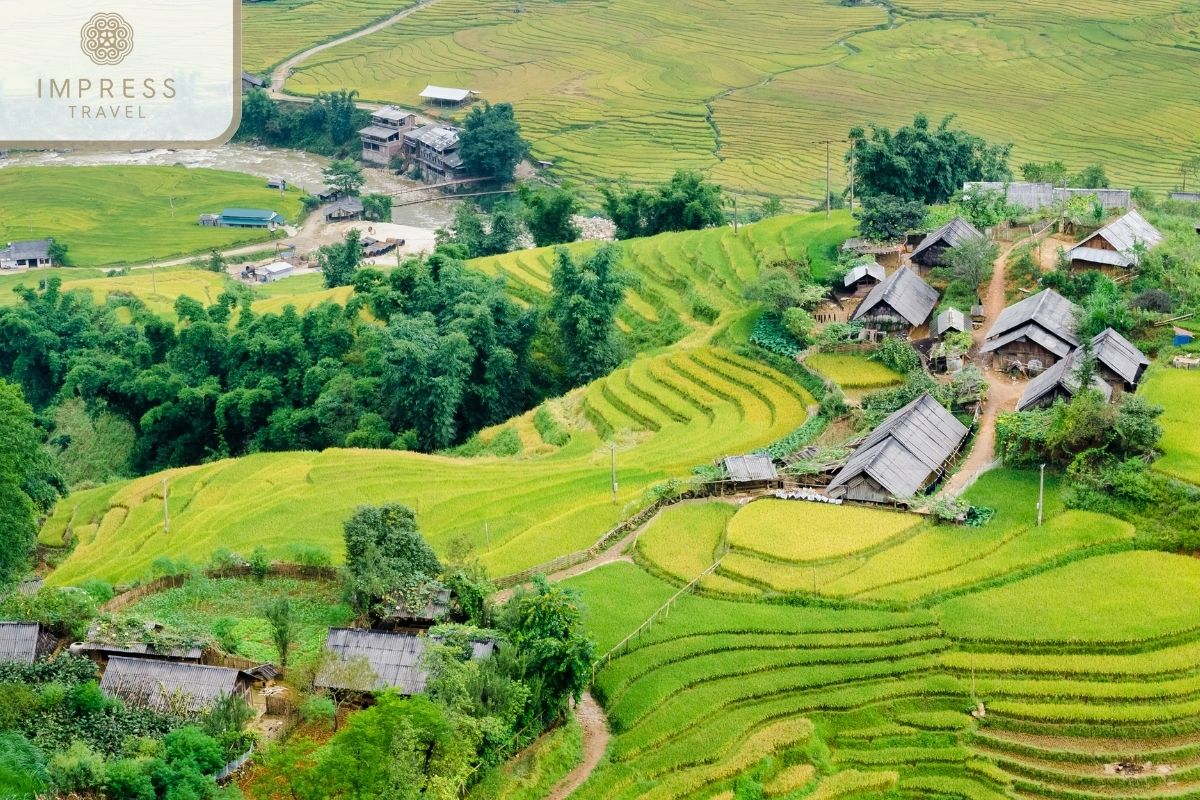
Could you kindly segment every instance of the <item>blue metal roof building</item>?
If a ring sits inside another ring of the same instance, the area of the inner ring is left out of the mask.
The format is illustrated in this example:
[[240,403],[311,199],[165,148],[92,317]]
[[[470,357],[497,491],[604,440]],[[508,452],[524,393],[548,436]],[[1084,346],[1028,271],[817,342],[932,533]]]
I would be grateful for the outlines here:
[[219,225],[223,227],[241,227],[266,228],[285,224],[284,218],[275,211],[260,209],[228,208],[222,211],[219,220]]

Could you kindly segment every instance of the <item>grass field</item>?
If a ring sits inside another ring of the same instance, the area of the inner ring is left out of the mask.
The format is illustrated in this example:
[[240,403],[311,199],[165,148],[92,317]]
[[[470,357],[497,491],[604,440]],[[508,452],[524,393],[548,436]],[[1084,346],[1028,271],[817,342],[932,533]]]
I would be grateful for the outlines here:
[[1200,436],[1197,432],[1194,412],[1195,400],[1200,394],[1200,371],[1175,369],[1158,366],[1153,368],[1144,380],[1140,392],[1148,400],[1165,408],[1160,420],[1164,433],[1161,445],[1164,455],[1153,465],[1158,471],[1200,485]]
[[[536,457],[470,459],[396,452],[332,450],[321,453],[264,454],[171,471],[71,495],[42,530],[43,542],[60,542],[68,525],[80,544],[51,579],[65,584],[95,576],[118,582],[143,576],[159,556],[204,561],[219,546],[248,553],[257,544],[280,556],[299,538],[341,554],[341,523],[360,503],[398,500],[416,507],[424,533],[440,548],[457,536],[468,536],[494,574],[506,574],[592,544],[607,529],[640,505],[645,488],[730,452],[746,452],[783,437],[802,424],[812,398],[789,379],[761,365],[716,348],[704,347],[643,359],[558,401],[571,439],[567,445]],[[170,536],[161,532],[161,477],[169,481],[172,508]],[[616,441],[619,504],[610,501],[609,449],[604,440]]]
[[300,212],[299,190],[291,189],[283,199],[261,179],[246,174],[180,167],[141,166],[61,167],[11,167],[0,169],[0,240],[52,237],[68,246],[70,263],[83,267],[145,262],[267,240],[271,237],[266,230],[201,227],[197,222],[200,213],[218,213],[226,207],[273,208],[290,221],[296,221]]
[[[413,104],[425,83],[472,87],[489,100],[513,102],[538,158],[554,160],[557,173],[585,182],[626,174],[637,180],[663,179],[676,168],[697,168],[736,192],[813,199],[824,196],[825,148],[814,142],[843,139],[851,126],[873,121],[895,126],[923,110],[936,119],[956,113],[961,124],[994,140],[1014,142],[1013,163],[1062,158],[1072,170],[1102,159],[1117,183],[1167,189],[1178,180],[1178,164],[1190,152],[1200,111],[1188,102],[1188,77],[1200,64],[1195,5],[1174,0],[1132,4],[1111,0],[1085,4],[913,0],[895,4],[850,4],[799,0],[783,15],[770,0],[689,3],[618,0],[602,4],[553,0],[442,0],[393,27],[319,54],[293,75],[288,88],[306,94],[344,87],[359,89],[364,98]],[[1081,127],[1074,110],[1085,101],[1095,110],[1095,122]],[[834,152],[834,186],[848,183],[840,152]]]
[[242,7],[242,32],[243,36],[242,59],[244,68],[252,73],[265,74],[268,69],[296,53],[344,33],[365,27],[375,21],[392,15],[414,4],[409,0],[272,0],[268,2],[245,3]]

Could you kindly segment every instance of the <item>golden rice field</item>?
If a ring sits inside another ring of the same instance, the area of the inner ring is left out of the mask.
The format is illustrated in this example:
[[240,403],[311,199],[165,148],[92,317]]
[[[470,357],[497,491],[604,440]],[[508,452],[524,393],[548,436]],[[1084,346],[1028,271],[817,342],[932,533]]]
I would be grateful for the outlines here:
[[[300,68],[287,85],[302,95],[344,87],[357,88],[365,98],[413,104],[426,83],[469,87],[489,100],[514,102],[538,158],[554,160],[559,174],[586,182],[626,174],[636,180],[660,180],[677,168],[699,168],[734,192],[810,200],[824,196],[825,148],[816,141],[844,138],[851,126],[872,120],[891,125],[909,121],[917,110],[937,119],[953,112],[963,125],[994,140],[1015,142],[1014,162],[1060,158],[1074,169],[1100,159],[1118,183],[1164,188],[1175,185],[1179,163],[1193,151],[1200,110],[1192,101],[1192,77],[1200,63],[1200,7],[1190,0],[1072,2],[969,0],[922,0],[850,6],[824,0],[796,0],[783,14],[772,0],[677,2],[618,0],[600,4],[575,0],[440,0],[390,28],[321,53]],[[833,184],[840,189],[848,182],[835,144]]]
[[[63,500],[40,534],[44,544],[61,544],[68,529],[78,544],[50,581],[67,585],[92,576],[122,582],[145,576],[159,557],[205,562],[218,547],[246,553],[261,544],[275,557],[286,558],[299,543],[324,547],[338,559],[342,550],[342,523],[359,504],[398,501],[415,507],[424,534],[441,550],[455,537],[467,537],[494,575],[508,574],[591,545],[601,534],[643,504],[642,493],[652,485],[729,453],[751,451],[787,435],[804,422],[812,397],[790,379],[762,365],[715,347],[698,347],[642,359],[555,402],[556,413],[571,439],[563,447],[547,447],[542,455],[466,458],[387,451],[331,450],[320,453],[265,454],[175,470],[76,493]],[[607,442],[615,443],[619,492],[616,504],[610,498],[610,451]],[[161,482],[166,477],[171,505],[171,532],[163,533]]]
[[376,21],[392,15],[413,4],[405,0],[260,0],[242,4],[242,31],[243,35],[242,58],[244,68],[252,73],[263,74],[271,67],[308,47],[367,26]]

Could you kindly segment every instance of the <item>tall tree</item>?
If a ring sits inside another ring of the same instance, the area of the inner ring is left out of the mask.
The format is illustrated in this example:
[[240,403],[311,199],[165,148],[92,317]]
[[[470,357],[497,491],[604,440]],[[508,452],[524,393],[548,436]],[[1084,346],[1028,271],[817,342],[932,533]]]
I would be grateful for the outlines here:
[[341,145],[347,142],[356,133],[355,118],[357,90],[340,89],[332,92],[323,92],[318,95],[316,103],[321,104],[325,107],[327,115],[327,122],[330,139],[334,145]]
[[355,272],[360,264],[362,252],[359,229],[351,228],[346,234],[342,242],[322,246],[318,252],[318,262],[323,274],[326,287],[331,288],[353,284]]
[[599,190],[604,198],[606,211],[616,225],[618,239],[653,235],[668,231],[694,230],[721,224],[725,221],[722,190],[718,185],[705,181],[699,172],[680,170],[675,173],[670,180],[651,189],[631,186],[627,181],[621,180],[615,185],[602,185]]
[[512,105],[508,103],[491,104],[486,102],[481,106],[474,106],[465,118],[460,138],[459,152],[466,168],[470,174],[492,178],[500,182],[510,182],[513,178],[516,166],[529,152],[528,143],[522,138]]
[[615,314],[622,301],[627,279],[619,265],[621,252],[616,245],[607,244],[578,263],[564,246],[555,251],[555,265],[551,275],[552,295],[548,312],[556,327],[567,358],[566,374],[573,383],[581,384],[608,373],[622,359],[615,321]]
[[330,162],[323,172],[323,178],[329,187],[343,194],[350,195],[357,195],[365,183],[365,179],[361,167],[351,159],[338,159]]
[[907,235],[910,231],[918,230],[926,218],[927,210],[924,204],[917,200],[904,200],[889,194],[881,194],[862,198],[861,208],[854,212],[862,236],[870,241],[881,242],[895,242]]
[[418,531],[415,513],[408,507],[395,502],[377,506],[359,506],[344,524],[347,569],[350,577],[350,590],[353,601],[360,610],[366,610],[372,602],[390,593],[411,589],[436,578],[441,571],[440,562]]
[[952,127],[953,115],[945,117],[935,129],[924,114],[918,114],[911,125],[893,131],[871,123],[869,132],[861,127],[852,128],[849,134],[851,144],[846,159],[853,164],[861,194],[865,196],[888,194],[904,200],[917,200],[927,204],[945,203],[966,181],[1004,181],[1013,178],[1007,162],[1012,144],[990,144],[981,137]]
[[526,226],[536,245],[540,247],[572,242],[579,238],[581,232],[572,219],[579,209],[579,201],[575,192],[569,187],[547,187],[535,190],[522,183],[519,189],[519,197],[523,205]]
[[36,539],[36,518],[39,511],[48,511],[62,487],[62,482],[41,447],[42,437],[36,425],[33,409],[26,403],[19,387],[0,379],[0,590],[22,577],[29,566]]

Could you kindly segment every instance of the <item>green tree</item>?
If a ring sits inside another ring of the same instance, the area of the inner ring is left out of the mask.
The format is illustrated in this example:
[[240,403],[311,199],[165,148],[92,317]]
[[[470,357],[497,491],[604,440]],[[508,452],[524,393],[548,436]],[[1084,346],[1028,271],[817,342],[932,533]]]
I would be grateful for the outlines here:
[[1028,162],[1021,167],[1022,176],[1027,181],[1039,183],[1048,183],[1058,187],[1066,186],[1068,179],[1068,173],[1065,164],[1061,161],[1048,161],[1043,163],[1035,162]]
[[565,372],[573,384],[578,385],[608,373],[621,360],[621,347],[617,337],[615,314],[623,300],[627,279],[619,265],[620,249],[610,243],[601,247],[578,263],[567,248],[558,248],[555,252],[555,263],[551,276],[552,294],[547,314],[555,324],[566,359]]
[[981,137],[952,127],[953,115],[945,117],[935,129],[924,114],[918,114],[911,125],[893,131],[871,123],[869,132],[860,126],[849,131],[850,149],[845,159],[853,164],[862,196],[891,195],[906,201],[916,200],[926,204],[946,203],[967,181],[1008,181],[1012,176],[1007,161],[1012,144],[990,144]]
[[782,201],[779,197],[772,195],[765,200],[760,207],[759,212],[763,219],[767,219],[778,216],[783,213],[784,209]]
[[927,209],[924,204],[917,200],[906,201],[892,195],[882,194],[862,198],[860,209],[854,212],[861,236],[871,241],[882,242],[894,242],[900,240],[909,233],[920,228],[927,216]]
[[356,133],[355,117],[357,90],[349,90],[341,89],[331,92],[323,92],[319,93],[315,102],[324,106],[327,113],[327,124],[330,139],[334,145],[342,145],[351,139]]
[[987,238],[966,242],[948,251],[945,256],[946,266],[938,269],[940,273],[952,280],[962,282],[978,295],[980,288],[991,278],[998,251],[995,245]]
[[484,251],[481,255],[496,255],[509,252],[516,248],[518,239],[521,234],[521,227],[519,218],[516,212],[507,207],[502,206],[496,209],[491,216],[490,227],[484,242]]
[[33,409],[26,403],[19,387],[0,379],[0,590],[22,577],[29,566],[36,539],[36,518],[39,508],[36,498],[44,512],[57,495],[61,486],[61,480],[41,448],[41,435],[36,425]]
[[529,153],[528,143],[522,138],[512,105],[508,103],[491,104],[486,102],[481,106],[474,106],[464,120],[460,137],[459,153],[469,174],[492,178],[503,183],[512,181],[516,166]]
[[329,288],[351,285],[361,260],[362,250],[360,240],[361,233],[355,228],[351,228],[346,234],[342,242],[322,246],[318,251],[318,264],[323,274],[325,286]]
[[351,596],[356,607],[361,611],[367,610],[372,602],[390,593],[413,589],[435,579],[441,571],[441,566],[435,554],[419,533],[415,515],[411,508],[397,503],[390,503],[377,506],[359,506],[344,524],[347,570],[349,574]]
[[1094,189],[1105,188],[1109,187],[1110,183],[1103,164],[1099,163],[1093,163],[1082,170],[1071,179],[1071,185],[1079,188]]
[[70,262],[68,252],[68,246],[61,242],[52,239],[48,250],[48,254],[54,264],[60,266],[69,266]]
[[625,180],[600,187],[607,213],[616,226],[618,239],[648,236],[668,231],[694,230],[721,224],[725,221],[724,203],[721,187],[704,180],[699,172],[679,170],[667,182],[650,189],[633,187]]
[[367,194],[362,196],[364,218],[371,221],[381,221],[390,222],[392,218],[393,197],[389,195],[381,194]]
[[519,198],[523,206],[525,224],[536,245],[541,247],[572,242],[578,239],[581,232],[574,222],[574,216],[579,210],[579,200],[574,190],[567,186],[532,189],[523,183],[519,188]]
[[362,169],[357,163],[349,159],[337,159],[329,163],[322,173],[325,183],[334,190],[346,195],[358,195],[365,181]]
[[291,603],[285,596],[272,601],[266,605],[263,611],[263,616],[267,619],[270,626],[272,640],[276,647],[279,654],[280,664],[285,669],[288,665],[288,658],[290,650],[294,642],[296,633]]

